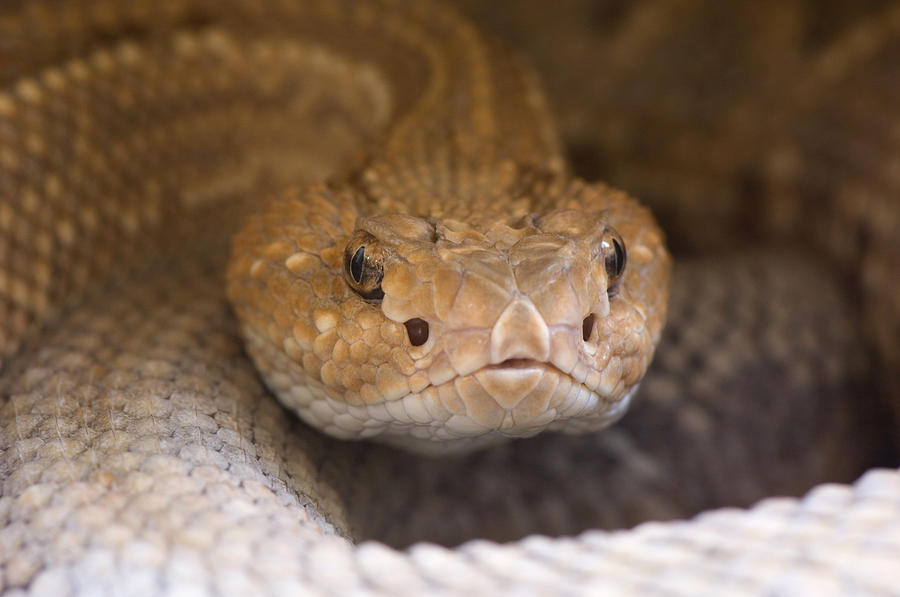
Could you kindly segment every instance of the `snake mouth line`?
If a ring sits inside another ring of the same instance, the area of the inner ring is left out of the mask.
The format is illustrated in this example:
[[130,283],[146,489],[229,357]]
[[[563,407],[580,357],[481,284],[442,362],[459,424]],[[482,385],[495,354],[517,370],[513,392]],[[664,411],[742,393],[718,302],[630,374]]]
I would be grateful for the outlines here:
[[[442,440],[477,437],[487,434],[507,438],[528,437],[554,426],[566,425],[569,420],[581,418],[584,422],[576,424],[598,428],[606,426],[606,412],[610,411],[610,401],[571,375],[549,362],[525,358],[514,358],[497,363],[484,365],[472,372],[461,374],[409,394],[378,409],[385,409],[403,429],[416,428],[416,434]],[[432,420],[426,420],[425,412],[430,414]]]
[[436,383],[431,383],[417,392],[421,392],[431,388],[438,389],[445,386],[452,386],[461,380],[477,378],[485,374],[496,375],[508,374],[507,380],[512,381],[518,374],[528,375],[538,371],[540,376],[550,375],[560,379],[564,379],[574,386],[583,388],[591,392],[596,392],[595,388],[590,387],[585,381],[572,374],[561,369],[552,362],[525,358],[513,358],[497,363],[484,365],[473,371],[461,374],[456,374],[449,378]]
[[500,363],[488,365],[481,368],[484,369],[496,370],[507,369],[521,369],[538,367],[543,368],[557,369],[552,363],[524,358],[515,358],[511,359],[508,359]]

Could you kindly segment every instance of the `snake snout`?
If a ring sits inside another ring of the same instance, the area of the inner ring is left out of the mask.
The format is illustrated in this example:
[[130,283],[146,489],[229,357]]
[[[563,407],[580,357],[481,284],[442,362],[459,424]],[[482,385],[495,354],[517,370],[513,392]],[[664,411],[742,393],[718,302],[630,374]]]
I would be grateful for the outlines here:
[[527,359],[542,362],[548,361],[550,354],[550,332],[543,318],[531,300],[524,297],[516,297],[504,310],[492,328],[490,338],[490,360],[492,365],[517,359]]

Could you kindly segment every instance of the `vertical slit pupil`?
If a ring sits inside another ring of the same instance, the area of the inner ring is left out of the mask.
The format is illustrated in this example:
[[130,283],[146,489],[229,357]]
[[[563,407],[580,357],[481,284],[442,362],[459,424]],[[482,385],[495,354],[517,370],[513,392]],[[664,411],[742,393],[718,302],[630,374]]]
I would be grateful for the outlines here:
[[357,284],[361,284],[363,270],[365,251],[365,246],[360,246],[351,258],[350,263],[350,273],[353,279]]
[[590,338],[593,330],[595,319],[594,314],[589,314],[583,321],[583,340],[587,342]]
[[407,330],[408,336],[410,341],[413,346],[420,346],[428,340],[429,334],[429,326],[427,322],[419,318],[414,318],[405,322],[405,326]]
[[613,241],[616,257],[616,271],[617,275],[621,275],[624,269],[626,260],[626,255],[624,247],[614,238]]

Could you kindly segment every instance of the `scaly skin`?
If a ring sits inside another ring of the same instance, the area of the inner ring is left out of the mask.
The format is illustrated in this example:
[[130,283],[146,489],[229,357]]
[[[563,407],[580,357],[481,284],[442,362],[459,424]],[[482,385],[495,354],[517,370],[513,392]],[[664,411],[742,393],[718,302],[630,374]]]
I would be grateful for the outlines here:
[[[280,400],[317,428],[342,439],[378,439],[422,452],[439,453],[486,445],[504,438],[530,436],[545,429],[575,432],[596,431],[620,417],[648,365],[660,333],[668,290],[669,259],[649,213],[624,194],[575,180],[536,176],[509,162],[490,166],[474,185],[459,175],[467,190],[444,195],[424,190],[435,201],[427,212],[409,212],[420,200],[409,190],[429,183],[408,175],[409,185],[380,187],[394,200],[383,214],[383,204],[362,194],[380,183],[373,170],[364,170],[362,190],[320,186],[278,198],[263,215],[252,218],[237,239],[229,271],[229,296],[242,323],[242,331],[255,364]],[[383,269],[383,299],[365,300],[344,281],[344,248],[361,229],[366,252],[378,253]],[[612,285],[603,264],[613,245],[600,246],[612,228],[622,235],[629,256],[623,279]],[[413,346],[403,323],[416,319],[428,322],[427,342]]]
[[[567,181],[540,98],[521,87],[529,78],[458,18],[418,2],[264,2],[33,0],[0,5],[0,344],[5,361],[0,382],[0,591],[6,594],[463,594],[542,593],[642,595],[895,593],[900,514],[900,474],[874,469],[853,485],[845,484],[876,463],[869,452],[880,431],[893,429],[887,415],[868,423],[867,351],[855,335],[854,298],[828,268],[776,251],[735,259],[714,251],[702,262],[678,265],[669,325],[630,417],[600,434],[547,434],[454,459],[422,458],[372,443],[337,441],[301,423],[266,392],[246,354],[224,292],[224,264],[236,221],[287,184],[303,190],[282,194],[312,202],[309,191],[353,194],[361,210],[372,198],[391,206],[382,189],[406,188],[387,173],[409,171],[395,160],[368,179],[360,174],[419,138],[415,160],[448,147],[395,119],[411,113],[436,65],[496,81],[500,94],[452,104],[463,131],[479,131],[493,120],[497,134],[483,162],[446,166],[497,192],[521,175],[514,194],[547,185],[563,203],[579,195],[620,201],[606,188]],[[883,10],[858,26],[865,35],[837,33],[786,117],[766,194],[779,228],[798,218],[826,232],[816,242],[860,272],[863,308],[887,363],[896,363],[896,207],[893,122],[897,10]],[[709,7],[738,27],[730,4],[652,0],[625,5],[605,66],[586,76],[616,101],[602,110],[603,132],[633,165],[641,157],[661,164],[632,175],[698,209],[706,195],[704,172],[730,173],[746,152],[772,153],[772,144],[757,142],[757,124],[773,105],[738,103],[731,117],[694,135],[642,123],[614,107],[617,102],[691,122],[708,108],[644,85],[693,73],[701,91],[732,91],[676,45],[682,23],[707,32]],[[746,14],[777,21],[739,53],[756,67],[780,66],[800,13],[780,10],[747,2]],[[820,483],[805,499],[772,498],[749,510],[735,508],[614,533],[598,530],[691,516],[710,507],[750,505],[765,495],[796,495]],[[363,225],[388,245],[400,229],[370,218],[338,225],[347,240]],[[460,182],[446,177],[439,193],[409,192],[423,204],[388,210],[424,214]],[[699,236],[728,237],[728,229],[708,226],[701,209],[684,218]],[[477,153],[481,132],[454,140],[464,153]],[[446,65],[447,53],[423,51],[455,40],[451,54],[472,59]],[[635,244],[626,224],[618,224],[635,271]],[[779,201],[810,186],[794,213]],[[347,13],[371,33],[348,36]],[[481,163],[498,165],[488,178],[469,177]],[[280,258],[286,268],[304,265],[296,250]],[[329,263],[342,266],[343,247],[336,245]],[[327,276],[344,293],[348,279]],[[331,290],[320,275],[312,289]],[[387,130],[402,139],[389,148]],[[704,42],[697,53],[715,60]]]
[[[342,439],[373,439],[429,453],[460,451],[549,430],[584,432],[599,430],[622,416],[649,363],[665,318],[670,262],[661,233],[648,211],[622,193],[565,176],[543,100],[528,71],[449,12],[436,12],[399,39],[411,55],[428,58],[410,98],[407,71],[394,80],[386,64],[381,69],[395,106],[392,119],[362,165],[333,177],[330,184],[285,193],[249,221],[236,238],[228,271],[229,291],[250,355],[269,386],[282,402],[313,426]],[[362,296],[351,287],[347,261],[361,246],[366,263],[382,276],[378,298]],[[343,18],[342,34],[354,38],[369,33],[355,10]],[[607,272],[604,261],[615,258],[614,234],[629,256],[623,273]],[[428,330],[424,343],[413,344],[403,324],[423,320]],[[396,18],[411,18],[397,10]]]

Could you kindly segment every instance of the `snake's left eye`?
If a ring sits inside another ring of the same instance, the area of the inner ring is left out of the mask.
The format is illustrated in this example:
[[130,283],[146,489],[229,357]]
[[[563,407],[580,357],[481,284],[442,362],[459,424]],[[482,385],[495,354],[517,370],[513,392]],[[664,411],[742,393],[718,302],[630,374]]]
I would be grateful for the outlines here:
[[370,300],[381,300],[384,296],[381,285],[384,274],[383,265],[383,252],[379,247],[377,239],[370,234],[364,232],[355,234],[346,247],[344,253],[344,277],[350,287],[363,298]]
[[607,276],[607,288],[612,289],[618,282],[624,273],[627,261],[627,254],[624,242],[618,232],[611,228],[607,228],[601,240],[601,249]]

